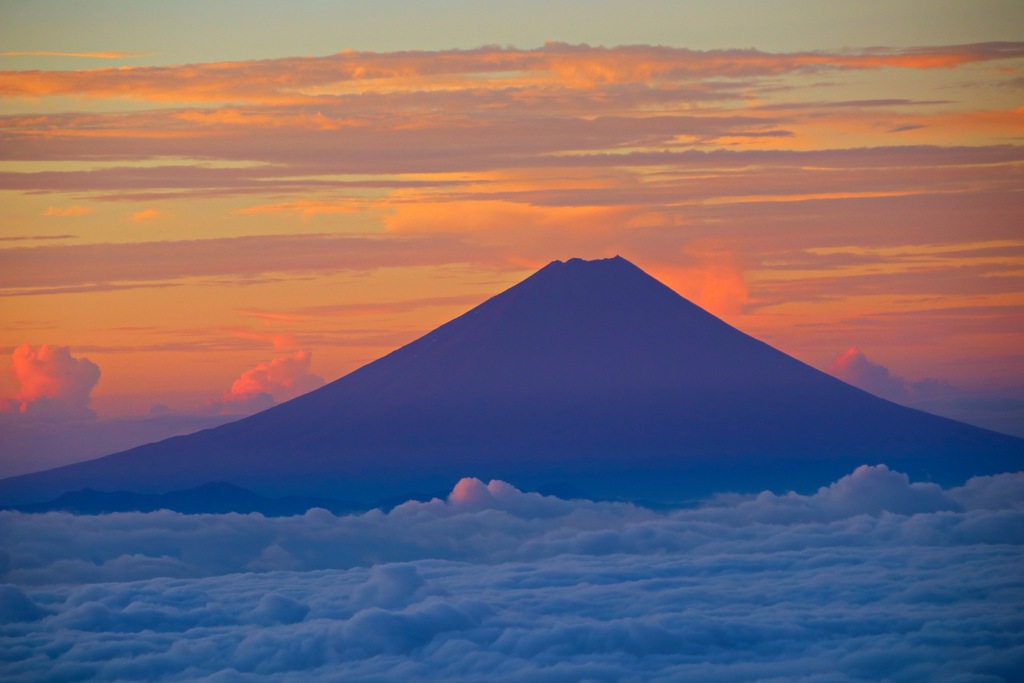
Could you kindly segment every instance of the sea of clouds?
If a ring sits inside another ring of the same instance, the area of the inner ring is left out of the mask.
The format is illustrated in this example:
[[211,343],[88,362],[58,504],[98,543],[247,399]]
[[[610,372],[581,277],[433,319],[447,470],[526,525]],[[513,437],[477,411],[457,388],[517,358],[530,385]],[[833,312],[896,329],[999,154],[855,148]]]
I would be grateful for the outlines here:
[[418,681],[948,681],[977,683],[1015,680],[1024,669],[1024,473],[974,478],[958,489],[911,482],[904,475],[879,466],[862,468],[812,495],[719,496],[696,508],[661,513],[627,504],[563,500],[520,491],[505,483],[463,479],[446,499],[344,517],[316,509],[297,517],[121,513],[98,516],[0,513],[0,679],[34,681]]

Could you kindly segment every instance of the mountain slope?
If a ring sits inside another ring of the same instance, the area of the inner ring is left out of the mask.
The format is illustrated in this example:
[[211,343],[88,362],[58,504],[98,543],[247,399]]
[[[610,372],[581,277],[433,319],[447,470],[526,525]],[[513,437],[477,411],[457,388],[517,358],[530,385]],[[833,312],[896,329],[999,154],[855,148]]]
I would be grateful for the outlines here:
[[85,487],[160,492],[221,480],[268,494],[322,495],[371,505],[389,497],[447,489],[462,476],[505,479],[524,489],[566,484],[595,497],[671,501],[724,489],[804,488],[829,482],[860,464],[882,462],[916,477],[954,483],[973,476],[1023,468],[1024,441],[898,406],[855,389],[740,332],[691,303],[622,258],[553,262],[526,280],[410,344],[312,393],[235,423],[59,469],[0,481],[0,501],[38,500]]

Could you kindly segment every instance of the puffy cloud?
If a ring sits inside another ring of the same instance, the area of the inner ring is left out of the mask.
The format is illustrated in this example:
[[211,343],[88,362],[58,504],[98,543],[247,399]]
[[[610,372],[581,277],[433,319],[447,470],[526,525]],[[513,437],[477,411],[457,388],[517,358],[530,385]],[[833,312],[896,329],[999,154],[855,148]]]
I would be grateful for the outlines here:
[[828,368],[829,373],[846,382],[876,395],[896,401],[906,401],[909,397],[909,387],[907,381],[901,377],[891,374],[887,368],[871,361],[856,347],[850,347],[835,358]]
[[1003,475],[975,477],[966,482],[964,486],[953,489],[950,493],[957,501],[967,509],[976,510],[1007,510],[1024,508],[1024,497],[1021,493],[1024,488],[1024,472]]
[[6,650],[0,671],[11,679],[74,678],[96,680],[314,681],[425,680],[510,681],[713,680],[717,681],[1010,680],[1024,660],[1024,641],[1017,612],[1024,595],[1018,572],[1024,554],[1024,473],[978,478],[952,490],[915,482],[882,466],[864,467],[810,495],[724,496],[697,508],[660,513],[626,504],[560,500],[520,491],[501,481],[460,480],[446,500],[407,503],[391,511],[337,517],[319,509],[291,519],[244,515],[117,514],[94,517],[0,512],[0,581],[0,611]]
[[57,419],[95,419],[95,413],[89,408],[90,394],[100,377],[100,368],[87,358],[75,358],[68,347],[61,347],[44,344],[37,346],[25,344],[16,348],[13,352],[9,370],[17,388],[14,394],[0,402],[0,410],[18,412],[30,416]]
[[268,624],[280,623],[289,624],[302,621],[311,609],[306,605],[286,596],[276,593],[268,593],[261,598],[256,608],[250,613],[250,617],[259,623]]
[[938,380],[929,379],[913,382],[893,373],[884,366],[869,360],[861,350],[856,347],[850,347],[835,358],[828,368],[828,372],[839,379],[878,396],[900,403],[911,403],[931,400],[961,394],[953,386]]
[[[870,360],[856,347],[850,347],[836,357],[828,369],[829,373],[842,380],[877,396],[915,408],[1004,433],[1024,436],[1021,419],[1024,402],[1020,389],[1016,387],[995,387],[966,389],[939,379],[927,379],[912,381],[893,373],[886,367]],[[948,319],[960,314],[965,321],[983,314],[991,321],[1002,315],[1014,315],[1011,311],[974,312],[968,309],[955,310],[943,309],[933,315]]]
[[822,488],[810,500],[822,502],[838,519],[860,514],[880,514],[885,511],[901,514],[929,513],[960,508],[941,487],[932,483],[911,483],[907,475],[890,470],[885,465],[869,466],[857,467],[854,472],[826,488]]
[[29,598],[23,590],[17,586],[6,584],[0,586],[0,618],[6,623],[37,620],[49,612],[42,608]]
[[[911,482],[905,474],[893,471],[884,465],[870,466],[864,465],[829,486],[820,488],[815,494],[808,496],[791,493],[779,495],[767,491],[755,496],[724,495],[716,499],[722,507],[710,507],[704,512],[721,520],[729,520],[734,523],[763,523],[786,524],[846,519],[860,515],[879,515],[885,513],[908,515],[957,511],[979,506],[981,495],[960,495],[959,490],[947,491],[932,483]],[[1010,489],[1009,495],[1000,497],[994,505],[1001,508],[1010,505],[1013,496],[1022,493],[1012,475],[1004,475],[997,478]],[[990,485],[978,483],[971,479],[972,490],[988,490]]]
[[311,353],[307,351],[296,351],[295,353],[266,362],[244,372],[220,398],[210,402],[209,407],[222,412],[239,412],[244,413],[264,409],[276,403],[289,400],[324,385],[324,379],[310,373]]

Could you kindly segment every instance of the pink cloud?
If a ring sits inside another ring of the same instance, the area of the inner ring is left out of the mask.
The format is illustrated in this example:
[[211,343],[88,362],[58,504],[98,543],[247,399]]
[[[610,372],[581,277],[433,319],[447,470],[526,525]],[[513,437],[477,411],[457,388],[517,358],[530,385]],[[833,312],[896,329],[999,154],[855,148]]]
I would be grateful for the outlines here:
[[279,357],[269,362],[261,363],[254,368],[246,371],[217,399],[211,401],[207,406],[215,412],[234,413],[251,413],[291,399],[320,387],[324,384],[324,379],[310,373],[311,353],[307,351],[298,351],[290,355]]
[[962,391],[942,380],[928,379],[913,381],[893,373],[886,367],[870,360],[855,346],[847,349],[836,357],[828,368],[830,374],[850,384],[875,395],[895,402],[924,407],[936,401],[954,399],[962,395]]
[[13,395],[0,401],[0,410],[7,412],[18,412],[26,415],[57,419],[95,419],[95,413],[89,408],[90,394],[100,377],[100,370],[97,365],[86,358],[76,358],[72,356],[69,348],[44,344],[37,347],[25,344],[14,350],[9,370],[17,389]]
[[838,355],[829,366],[828,372],[839,379],[878,396],[895,401],[906,401],[910,394],[909,383],[903,378],[893,374],[885,367],[869,360],[856,346],[847,349]]
[[1022,429],[1024,410],[1024,400],[1019,386],[997,386],[966,388],[941,379],[910,380],[869,359],[856,347],[850,347],[838,355],[829,367],[828,372],[839,379],[875,395],[904,405],[1004,433],[1024,436]]

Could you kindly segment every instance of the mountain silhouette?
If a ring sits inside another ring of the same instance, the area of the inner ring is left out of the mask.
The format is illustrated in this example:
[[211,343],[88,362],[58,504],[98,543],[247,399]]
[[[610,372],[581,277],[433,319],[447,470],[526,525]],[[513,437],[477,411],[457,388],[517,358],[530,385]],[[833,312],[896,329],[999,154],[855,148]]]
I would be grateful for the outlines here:
[[619,256],[605,260],[553,262],[520,283],[413,342],[320,389],[237,422],[77,464],[0,481],[0,502],[35,502],[83,488],[159,493],[224,481],[266,495],[322,496],[368,506],[449,489],[460,477],[500,478],[528,490],[572,490],[588,497],[673,503],[719,491],[804,490],[831,482],[861,464],[884,463],[917,479],[957,485],[970,476],[1023,469],[1024,441],[893,404],[845,384],[741,332],[698,307]]

